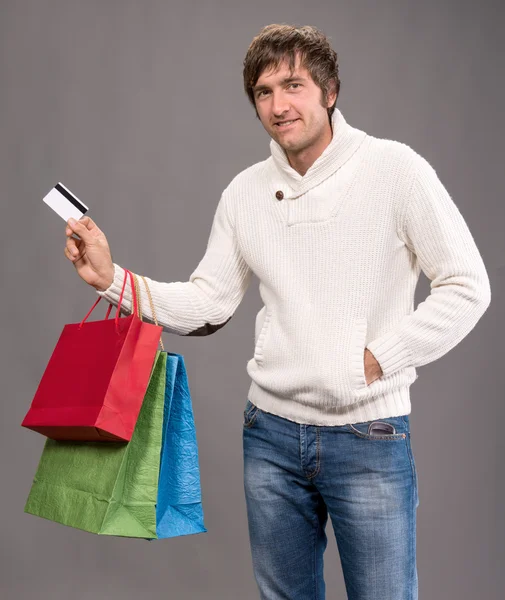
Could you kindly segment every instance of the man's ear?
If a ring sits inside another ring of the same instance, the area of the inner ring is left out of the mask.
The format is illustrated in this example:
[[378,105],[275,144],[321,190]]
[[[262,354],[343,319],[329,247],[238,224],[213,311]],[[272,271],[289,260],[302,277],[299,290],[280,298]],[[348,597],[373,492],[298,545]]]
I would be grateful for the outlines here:
[[337,98],[336,89],[336,85],[335,81],[331,81],[327,95],[327,108],[331,108],[336,102]]
[[337,95],[336,91],[337,85],[336,83],[333,79],[328,87],[328,92],[326,95],[326,108],[330,108],[336,103],[337,99]]

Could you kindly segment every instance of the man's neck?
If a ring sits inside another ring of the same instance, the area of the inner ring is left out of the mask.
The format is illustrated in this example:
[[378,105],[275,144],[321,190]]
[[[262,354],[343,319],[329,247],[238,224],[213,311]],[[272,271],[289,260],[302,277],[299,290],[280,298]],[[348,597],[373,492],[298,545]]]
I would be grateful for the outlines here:
[[298,153],[290,153],[286,151],[286,155],[291,166],[295,170],[303,177],[308,170],[317,159],[321,155],[332,140],[333,134],[331,123],[330,123],[328,128],[318,141],[316,145],[312,145]]

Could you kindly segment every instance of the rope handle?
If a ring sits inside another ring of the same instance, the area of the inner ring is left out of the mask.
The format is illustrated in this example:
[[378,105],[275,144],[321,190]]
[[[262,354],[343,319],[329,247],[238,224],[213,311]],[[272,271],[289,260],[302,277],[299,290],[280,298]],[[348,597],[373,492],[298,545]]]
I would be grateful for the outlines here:
[[[151,311],[153,316],[153,320],[158,327],[158,322],[154,305],[151,294],[150,289],[144,276],[140,276],[142,279],[146,288],[147,293],[149,300]],[[140,306],[141,301],[141,297],[140,288],[138,280],[138,276],[135,274],[132,276],[134,277],[137,293],[139,304]],[[163,351],[165,351],[161,335],[160,336],[160,345]],[[142,320],[141,308],[140,310],[139,318]]]
[[142,307],[142,301],[139,284],[137,275],[133,273],[133,277],[134,281],[135,291],[138,301],[137,317],[142,321],[143,321]]
[[[134,279],[132,274],[129,270],[125,269],[125,274],[122,289],[117,308],[115,319],[116,332],[119,332],[119,316],[123,298],[127,280],[128,276],[130,277],[131,286],[132,292],[132,313],[138,314],[138,300],[137,295],[134,284]],[[81,329],[83,325],[102,298],[101,296],[100,296],[86,315],[79,325],[79,329]],[[106,315],[106,319],[108,319],[113,305],[110,303]]]

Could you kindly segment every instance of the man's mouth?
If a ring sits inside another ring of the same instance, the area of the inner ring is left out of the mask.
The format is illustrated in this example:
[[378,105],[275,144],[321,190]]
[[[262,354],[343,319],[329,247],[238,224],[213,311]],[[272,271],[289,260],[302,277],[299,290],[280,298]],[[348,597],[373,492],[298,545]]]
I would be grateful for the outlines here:
[[275,125],[277,128],[281,129],[285,129],[289,127],[294,123],[300,119],[295,119],[293,120],[289,120],[276,122]]

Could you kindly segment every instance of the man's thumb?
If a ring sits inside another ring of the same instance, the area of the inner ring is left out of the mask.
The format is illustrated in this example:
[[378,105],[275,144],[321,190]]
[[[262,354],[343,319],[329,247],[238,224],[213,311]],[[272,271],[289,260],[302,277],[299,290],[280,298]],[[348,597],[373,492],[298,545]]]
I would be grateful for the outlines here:
[[72,218],[70,218],[67,222],[68,225],[73,232],[79,235],[80,238],[85,242],[90,241],[91,237],[89,231],[86,226],[82,223]]

